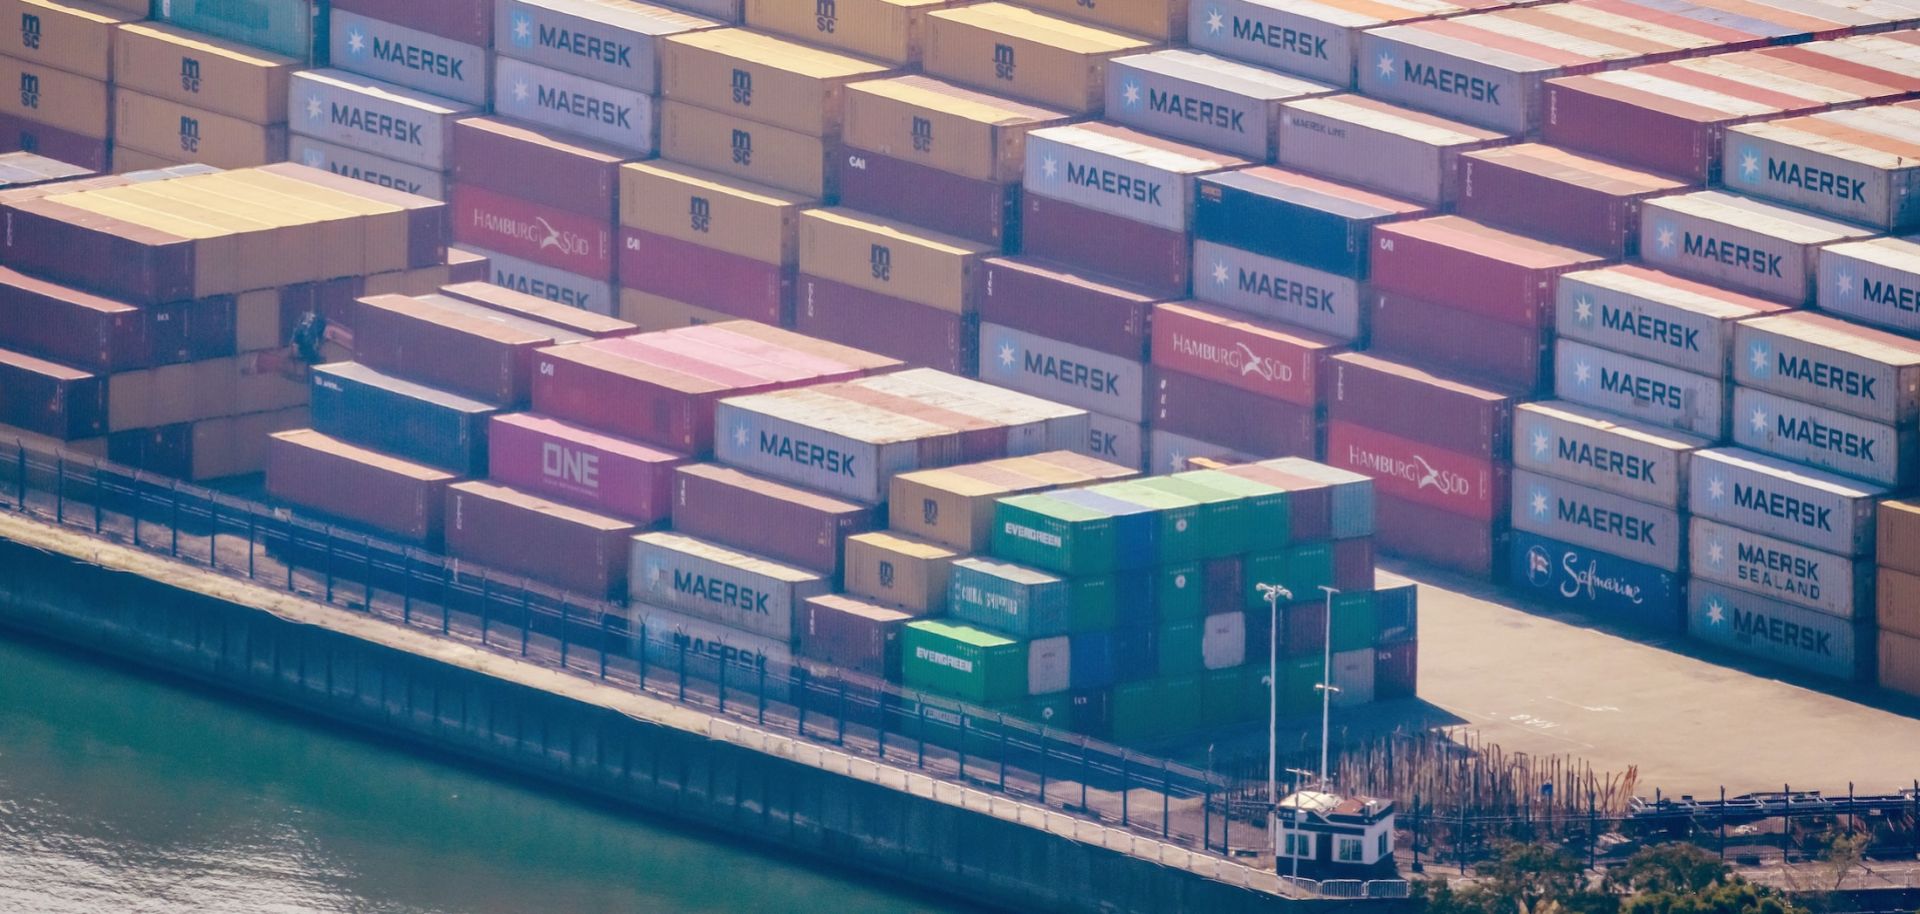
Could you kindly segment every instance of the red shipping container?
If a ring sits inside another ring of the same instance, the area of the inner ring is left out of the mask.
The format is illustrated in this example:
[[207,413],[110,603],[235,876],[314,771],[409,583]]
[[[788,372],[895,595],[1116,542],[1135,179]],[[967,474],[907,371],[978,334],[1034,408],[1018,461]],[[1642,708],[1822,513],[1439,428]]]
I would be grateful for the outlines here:
[[454,183],[451,192],[455,241],[610,283],[614,278],[614,239],[611,214],[601,218],[569,212],[471,185]]
[[1263,458],[1287,456],[1317,457],[1319,450],[1318,408],[1285,402],[1181,372],[1155,368],[1153,372],[1152,427],[1209,442]]
[[1011,250],[1018,249],[1020,183],[1000,184],[964,176],[874,152],[848,147],[838,156],[839,205]]
[[1229,309],[1193,302],[1160,304],[1153,311],[1151,352],[1153,365],[1305,407],[1317,407],[1322,401],[1325,360],[1345,347],[1341,341],[1308,331],[1260,321]]
[[748,354],[777,366],[798,369],[795,378],[850,378],[890,372],[904,367],[900,360],[750,320],[741,320],[708,324],[674,330],[669,334],[677,340],[723,345],[729,350]]
[[440,294],[489,308],[510,315],[549,324],[589,338],[602,338],[632,334],[638,330],[635,324],[612,317],[597,314],[483,281],[464,281],[441,286]]
[[1336,419],[1328,422],[1326,464],[1374,477],[1377,492],[1484,521],[1507,518],[1510,495],[1510,465],[1473,457]]
[[1373,538],[1368,536],[1334,540],[1332,546],[1334,565],[1334,586],[1344,591],[1369,591],[1375,589],[1375,554]]
[[1289,492],[1291,534],[1290,542],[1305,543],[1330,540],[1332,528],[1332,488],[1329,484],[1308,479],[1274,468],[1257,464],[1224,467],[1223,472],[1281,487]]
[[974,375],[977,334],[973,317],[929,307],[803,273],[799,275],[794,327],[801,332],[903,360],[909,364],[969,376]]
[[458,183],[521,199],[533,204],[587,216],[606,224],[614,223],[620,164],[635,156],[580,138],[555,135],[496,118],[467,118],[456,122],[453,129],[452,180]]
[[1636,253],[1641,202],[1650,197],[1689,189],[1682,181],[1545,145],[1531,143],[1470,152],[1461,157],[1457,214],[1616,259]]
[[1603,257],[1517,235],[1454,215],[1374,226],[1371,283],[1376,290],[1400,292],[1507,322],[1540,327],[1552,326],[1555,280],[1562,273],[1606,265]]
[[110,163],[110,145],[107,140],[85,136],[59,128],[7,114],[0,114],[0,152],[27,151],[98,172],[106,171]]
[[[106,372],[130,370],[154,365],[153,314],[125,304],[0,267],[0,345],[93,371]],[[184,326],[184,315],[162,310],[169,326]]]
[[[1327,615],[1325,601],[1311,601],[1292,604],[1283,609],[1282,623],[1284,627],[1283,654],[1289,657],[1322,657],[1325,651]],[[1261,613],[1249,613],[1250,617]]]
[[332,172],[294,163],[280,163],[259,167],[258,171],[312,184],[398,208],[407,215],[407,267],[414,269],[432,267],[447,264],[448,246],[452,237],[452,207],[440,200],[410,194]]
[[349,323],[354,332],[355,359],[361,363],[403,378],[461,393],[492,403],[510,406],[527,403],[531,397],[532,361],[535,350],[555,344],[555,338],[525,327],[493,322],[398,294],[359,298]]
[[509,488],[485,482],[466,482],[448,486],[445,528],[447,556],[602,600],[625,602],[630,538],[638,529],[631,523],[552,502]]
[[669,515],[673,470],[688,460],[684,455],[612,437],[550,418],[531,414],[495,415],[488,428],[488,475],[501,484],[646,526],[663,520]]
[[392,0],[332,0],[332,8],[361,14],[382,21],[484,48],[492,47],[495,0],[432,0],[428,2],[397,3]]
[[268,441],[267,490],[275,499],[436,550],[441,543],[447,486],[459,478],[450,473],[363,448],[307,428],[274,434]]
[[837,578],[841,574],[844,540],[849,536],[885,527],[884,520],[874,506],[860,504],[717,465],[700,464],[680,467],[673,477],[671,509],[674,530]]
[[1370,351],[1401,361],[1445,371],[1475,375],[1524,393],[1545,393],[1551,389],[1550,344],[1551,326],[1533,327],[1514,324],[1397,293],[1380,292],[1367,296],[1371,335]]
[[107,432],[107,386],[105,377],[0,348],[0,423],[61,440],[72,440],[102,436]]
[[1512,394],[1363,353],[1346,353],[1330,358],[1327,418],[1347,421],[1485,460],[1505,460],[1510,454],[1512,414],[1516,399]]
[[1409,698],[1415,697],[1417,691],[1418,641],[1375,647],[1374,697],[1376,701]]
[[1504,568],[1506,524],[1475,519],[1382,493],[1376,496],[1377,525],[1376,544],[1381,551],[1401,557],[1424,562],[1484,580],[1493,579]]
[[1037,195],[1024,195],[1022,204],[1021,251],[1029,256],[1066,263],[1135,284],[1165,298],[1183,298],[1188,295],[1191,271],[1192,243],[1187,234]]
[[798,647],[802,656],[852,670],[872,677],[898,682],[900,677],[900,639],[905,626],[917,617],[895,608],[882,606],[841,595],[811,597],[803,604]]
[[1024,258],[986,258],[978,274],[979,288],[975,296],[981,320],[1134,360],[1145,360],[1148,351],[1149,317],[1155,303],[1166,298],[1062,263]]
[[791,325],[794,282],[793,269],[638,229],[623,227],[620,231],[619,273],[622,287],[745,318],[779,326]]

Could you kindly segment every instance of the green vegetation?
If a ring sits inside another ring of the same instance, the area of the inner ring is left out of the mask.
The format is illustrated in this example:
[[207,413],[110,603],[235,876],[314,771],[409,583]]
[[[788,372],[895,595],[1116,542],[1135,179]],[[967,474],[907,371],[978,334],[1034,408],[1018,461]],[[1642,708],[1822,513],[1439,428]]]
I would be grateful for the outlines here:
[[1416,884],[1416,894],[1424,901],[1427,914],[1806,914],[1804,910],[1778,890],[1745,881],[1715,856],[1691,844],[1671,843],[1645,848],[1597,881],[1588,876],[1581,860],[1555,846],[1544,844],[1515,844],[1498,859],[1477,869],[1478,880],[1458,886],[1439,881]]

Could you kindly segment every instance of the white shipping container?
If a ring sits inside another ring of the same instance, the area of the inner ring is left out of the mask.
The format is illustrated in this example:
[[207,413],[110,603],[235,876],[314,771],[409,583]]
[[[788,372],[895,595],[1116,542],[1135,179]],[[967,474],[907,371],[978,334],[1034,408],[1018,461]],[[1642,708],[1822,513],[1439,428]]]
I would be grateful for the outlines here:
[[1820,251],[1817,305],[1821,310],[1910,336],[1920,336],[1920,243],[1908,238],[1878,238],[1826,246]]
[[956,375],[925,368],[886,373],[845,382],[850,386],[889,393],[1005,427],[1008,457],[1070,449],[1087,439],[1088,418],[1085,410]]
[[1734,328],[1738,321],[1780,311],[1781,306],[1634,266],[1616,266],[1561,275],[1556,288],[1556,332],[1559,337],[1587,342],[1607,349],[1706,374],[1726,377],[1731,367]]
[[1291,77],[1206,54],[1176,49],[1115,58],[1107,64],[1105,118],[1147,132],[1235,153],[1257,162],[1273,161],[1282,102],[1336,91],[1332,86]]
[[[725,665],[727,682],[756,687],[764,680],[770,697],[783,697],[788,670],[795,664],[790,643],[718,624],[711,621],[657,606],[643,603],[629,606],[629,627],[635,638],[645,636],[649,662],[658,665],[678,663],[680,652],[684,650],[691,664],[694,658],[705,657],[709,662]],[[768,674],[765,680],[759,679],[762,671]]]
[[717,27],[724,23],[693,14],[650,4],[598,2],[594,0],[495,0],[495,44],[502,55],[573,74],[602,83],[648,94],[658,93],[658,46],[663,38],[689,31]]
[[1920,428],[1892,426],[1767,392],[1742,387],[1735,390],[1732,442],[1748,449],[1894,488],[1903,488],[1915,482],[1915,444]]
[[1679,514],[1671,508],[1658,506],[1518,468],[1513,473],[1512,525],[1517,528],[1668,571],[1681,571],[1685,566],[1685,528]]
[[630,552],[629,586],[631,602],[662,606],[740,630],[792,643],[796,610],[806,599],[831,592],[831,581],[820,575],[694,538],[666,532],[652,532],[634,536]]
[[1062,635],[1031,640],[1028,644],[1028,695],[1041,695],[1065,691],[1071,686],[1070,637]]
[[1319,332],[1345,340],[1357,339],[1363,334],[1363,282],[1210,241],[1195,240],[1193,258],[1194,273],[1193,292],[1195,298]]
[[1556,397],[1664,427],[1676,429],[1718,441],[1724,437],[1728,412],[1728,385],[1724,379],[1701,375],[1564,338],[1555,342],[1555,393]]
[[1858,622],[1773,600],[1759,595],[1694,577],[1689,583],[1688,634],[1707,643],[1827,676],[1848,680],[1858,679],[1871,656],[1872,623]]
[[339,68],[469,104],[485,106],[489,86],[487,49],[382,21],[352,11],[335,9],[330,12],[329,40],[330,62]]
[[1259,460],[1259,456],[1246,454],[1225,446],[1211,443],[1159,429],[1151,429],[1148,436],[1149,448],[1147,472],[1153,475],[1161,475],[1195,469],[1189,462],[1197,458],[1215,459],[1238,463]]
[[1346,707],[1370,704],[1374,701],[1376,652],[1372,647],[1352,651],[1334,652],[1331,656],[1330,684],[1336,689],[1331,696],[1331,704]]
[[1187,231],[1192,217],[1194,178],[1199,175],[1250,164],[1238,158],[1146,135],[1126,128],[1096,122],[1038,129],[1027,134],[1023,185],[1026,192],[1064,201],[1172,231]]
[[489,259],[489,282],[527,294],[595,313],[610,316],[617,313],[619,304],[616,292],[609,283],[496,252],[465,246]]
[[1072,449],[1078,452],[1137,470],[1145,467],[1148,429],[1144,424],[1138,424],[1094,412],[1089,414],[1088,436],[1084,446]]
[[1540,128],[1544,79],[1558,75],[1560,65],[1507,50],[1493,48],[1419,25],[1400,25],[1371,30],[1361,34],[1357,85],[1363,94],[1511,134],[1529,134]]
[[892,475],[902,472],[958,462],[958,446],[950,447],[951,459],[924,464],[921,445],[955,439],[953,427],[830,396],[821,388],[801,388],[730,398],[718,403],[715,422],[715,454],[719,462],[870,504],[885,502]]
[[1247,661],[1246,640],[1246,617],[1243,612],[1234,611],[1208,615],[1203,622],[1202,654],[1204,667],[1209,670],[1221,670],[1243,665]]
[[1357,95],[1336,95],[1290,102],[1283,106],[1276,160],[1285,166],[1372,188],[1419,203],[1438,206],[1456,199],[1459,155],[1509,142],[1511,137],[1482,128],[1399,107]]
[[476,107],[340,70],[322,69],[295,72],[289,80],[290,132],[357,149],[386,158],[440,172],[448,170],[453,121],[478,112]]
[[495,113],[597,140],[646,156],[654,153],[657,136],[654,98],[646,93],[595,81],[573,74],[502,56],[496,59],[494,97]]
[[985,321],[979,326],[979,379],[1137,424],[1145,420],[1145,367],[1139,362]]
[[1384,23],[1381,17],[1305,0],[1213,0],[1191,3],[1188,9],[1187,37],[1192,46],[1278,70],[1294,73],[1343,87],[1353,84],[1355,44],[1360,30]]
[[1677,508],[1685,502],[1688,459],[1693,451],[1713,445],[1711,440],[1621,418],[1592,408],[1561,401],[1522,404],[1515,409],[1513,464],[1518,468],[1535,471],[1661,507]]
[[1875,570],[1871,559],[1853,560],[1704,518],[1691,520],[1689,569],[1695,578],[1755,592],[1783,602],[1847,618],[1871,618],[1874,612],[1873,593]]
[[1730,127],[1724,140],[1722,174],[1727,188],[1779,201],[1885,231],[1896,231],[1920,226],[1920,132],[1920,112],[1896,106],[1877,106]]
[[1762,318],[1742,323],[1736,333],[1736,347],[1741,357],[1734,367],[1735,382],[1886,423],[1908,423],[1920,416],[1920,341],[1813,313],[1793,313]]
[[1690,469],[1688,509],[1692,514],[1848,557],[1871,555],[1875,544],[1875,501],[1888,493],[1884,488],[1742,449],[1727,448],[1697,451]]
[[289,160],[354,179],[406,193],[446,200],[446,177],[443,173],[381,157],[359,150],[296,134],[289,137]]
[[1642,261],[1651,266],[1797,306],[1811,300],[1817,253],[1822,246],[1871,235],[1870,229],[1719,191],[1701,191],[1687,194],[1653,198],[1644,203],[1641,217],[1639,248]]

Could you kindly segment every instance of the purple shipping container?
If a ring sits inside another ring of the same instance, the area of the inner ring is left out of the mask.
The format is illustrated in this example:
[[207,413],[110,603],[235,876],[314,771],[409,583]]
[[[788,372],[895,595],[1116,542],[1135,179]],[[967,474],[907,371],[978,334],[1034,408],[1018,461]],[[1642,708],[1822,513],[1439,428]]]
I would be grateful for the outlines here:
[[620,164],[636,157],[630,153],[580,138],[560,136],[496,118],[469,118],[456,122],[453,129],[452,178],[457,182],[505,194],[542,206],[585,215],[611,223],[614,216]]
[[1504,522],[1480,520],[1387,495],[1377,495],[1377,547],[1384,552],[1425,562],[1482,579],[1492,578],[1503,566],[1506,532]]
[[0,348],[0,423],[62,440],[97,437],[107,433],[107,378]]
[[981,263],[976,297],[980,319],[1134,360],[1146,359],[1149,335],[1149,316],[1154,304],[1164,299],[1143,290],[1057,262],[1023,258],[989,258]]
[[792,268],[625,226],[620,231],[619,278],[622,287],[777,326],[792,324],[794,277]]
[[1152,427],[1218,444],[1261,457],[1297,456],[1316,457],[1319,453],[1319,427],[1316,408],[1285,402],[1181,372],[1155,368],[1151,392]]
[[901,610],[841,595],[825,595],[808,598],[801,609],[803,617],[798,624],[798,653],[805,657],[836,665],[873,677],[898,682],[900,677],[900,639],[905,626],[917,617]]
[[1457,213],[1487,223],[1508,227],[1535,237],[1618,259],[1636,252],[1641,202],[1650,197],[1690,188],[1680,181],[1553,147],[1530,143],[1471,152],[1461,157]]
[[838,578],[841,571],[846,537],[884,528],[883,516],[872,505],[863,505],[718,465],[700,464],[679,467],[672,482],[672,524],[675,531]]
[[1417,695],[1418,641],[1410,641],[1402,643],[1375,647],[1374,697],[1376,701],[1411,698]]
[[977,334],[974,317],[930,307],[803,273],[799,275],[793,326],[800,332],[907,361],[912,365],[965,375],[974,375]]
[[1505,322],[1394,292],[1378,292],[1369,296],[1369,318],[1372,328],[1371,349],[1381,355],[1437,369],[1480,376],[1525,393],[1539,393],[1550,387],[1548,329]]
[[488,474],[494,481],[562,502],[645,525],[657,523],[669,515],[673,470],[688,459],[684,455],[613,437],[547,417],[530,414],[494,416],[488,430]]
[[1373,538],[1369,536],[1343,539],[1333,541],[1334,586],[1344,591],[1374,590],[1375,580],[1375,551]]
[[268,441],[266,489],[275,499],[436,550],[441,542],[447,486],[459,478],[451,473],[361,447],[307,428],[274,434]]
[[1050,198],[1027,193],[1022,202],[1021,251],[1027,255],[1066,263],[1143,286],[1152,294],[1181,299],[1188,294],[1192,252],[1190,239],[1184,231],[1170,230]]
[[555,335],[476,317],[402,295],[381,295],[358,299],[350,323],[354,333],[355,358],[366,365],[399,376],[502,405],[526,404],[530,398],[533,351],[555,344]]
[[484,482],[467,482],[448,486],[445,523],[446,551],[450,557],[599,599],[621,602],[626,596],[630,538],[637,530],[631,523],[556,503],[506,487]]
[[1001,184],[963,176],[921,164],[849,146],[838,157],[839,192],[838,205],[1012,250],[1018,249],[1020,183]]
[[491,47],[493,40],[494,0],[432,0],[428,2],[395,2],[391,0],[332,0],[332,9],[357,13],[387,22],[483,48]]
[[1362,353],[1344,353],[1329,360],[1333,374],[1329,387],[1328,418],[1346,420],[1405,438],[1482,459],[1505,460],[1510,453],[1512,414],[1517,399],[1509,392],[1493,389]]

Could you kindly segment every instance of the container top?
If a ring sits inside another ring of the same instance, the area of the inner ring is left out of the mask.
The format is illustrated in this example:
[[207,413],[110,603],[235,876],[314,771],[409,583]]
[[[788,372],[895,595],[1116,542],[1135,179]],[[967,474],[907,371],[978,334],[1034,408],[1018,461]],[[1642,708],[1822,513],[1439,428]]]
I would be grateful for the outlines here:
[[1586,285],[1649,300],[1718,319],[1735,320],[1790,310],[1791,306],[1752,297],[1744,294],[1635,265],[1615,265],[1593,270],[1584,270],[1562,274],[1560,289],[1571,289]]
[[818,581],[821,577],[818,573],[792,567],[758,556],[733,550],[707,541],[669,532],[660,531],[636,534],[632,539],[637,543],[714,562],[774,580],[796,584]]
[[1817,346],[1842,352],[1880,364],[1899,367],[1920,365],[1920,341],[1908,336],[1868,327],[1822,313],[1806,311],[1794,311],[1744,321],[1742,326],[1752,331],[1778,335]]
[[1604,431],[1666,450],[1696,450],[1713,446],[1713,439],[1686,434],[1672,429],[1635,421],[1617,414],[1566,401],[1551,400],[1522,404],[1516,407],[1516,414],[1529,414],[1579,425],[1593,430]]
[[872,445],[882,445],[914,441],[953,433],[955,428],[878,406],[837,397],[822,386],[778,391],[728,398],[721,405],[781,420]]
[[1872,229],[1819,216],[1799,210],[1721,191],[1710,190],[1663,197],[1648,201],[1646,219],[1661,210],[1756,232],[1794,244],[1816,245],[1863,237],[1874,233]]
[[985,648],[1002,647],[1018,643],[1013,639],[966,625],[934,620],[920,620],[908,623],[908,627],[970,646]]
[[1464,0],[1458,5],[1440,0],[1246,0],[1252,5],[1295,14],[1344,28],[1363,29],[1393,23],[1460,14],[1469,10],[1507,6],[1513,0]]
[[1315,482],[1332,485],[1372,486],[1372,477],[1332,466],[1302,457],[1283,457],[1259,461],[1255,465],[1281,471]]
[[893,68],[890,64],[832,50],[815,47],[765,33],[741,28],[721,28],[706,30],[686,31],[667,39],[669,44],[693,48],[810,78],[830,80],[877,76]]
[[873,375],[845,382],[846,386],[893,394],[969,415],[1009,423],[1040,421],[1085,415],[1085,410],[930,368],[917,368],[884,374]]
[[247,44],[174,26],[161,21],[152,20],[122,24],[117,31],[164,39],[171,44],[204,53],[213,52],[225,59],[263,68],[283,67],[289,69],[299,67],[301,62],[297,59]]
[[[293,77],[328,87],[351,92],[380,101],[410,108],[431,116],[450,116],[469,113],[475,108],[439,96],[340,70],[330,69],[297,71]],[[319,104],[317,98],[306,101],[310,108]]]
[[516,122],[497,117],[465,117],[455,123],[455,130],[483,133],[513,141],[546,147],[568,156],[611,167],[635,158],[633,153],[602,143],[597,143],[582,137],[529,128]]
[[506,345],[549,345],[559,342],[574,342],[584,338],[566,330],[443,296],[376,295],[357,299],[358,308],[393,313]]
[[732,320],[674,329],[666,332],[690,339],[729,340],[733,338],[746,338],[783,347],[797,353],[820,357],[858,371],[875,372],[900,368],[905,364],[898,359],[750,320]]
[[1046,140],[1121,159],[1146,167],[1176,174],[1195,175],[1251,164],[1242,159],[1196,146],[1158,137],[1116,125],[1098,122],[1089,122],[1038,129],[1029,134],[1029,140]]
[[1290,101],[1285,106],[1288,110],[1330,118],[1435,146],[1480,145],[1509,139],[1505,134],[1431,114],[1397,106],[1384,101],[1357,94],[1341,94]]
[[937,11],[930,14],[931,19],[948,21],[998,33],[1013,35],[1042,44],[1078,53],[1101,54],[1149,47],[1150,42],[1126,34],[1086,25],[1064,18],[1034,11],[1001,2],[990,2]]
[[1060,498],[1061,492],[1037,494],[1017,495],[999,499],[999,503],[1008,507],[1029,512],[1068,523],[1092,522],[1111,518],[1114,513],[1085,504]]
[[1211,88],[1235,95],[1267,101],[1277,101],[1326,94],[1337,91],[1335,87],[1208,54],[1184,49],[1171,49],[1112,58],[1110,66],[1125,67],[1170,78],[1201,83]]
[[[1909,103],[1859,108],[1736,126],[1730,129],[1731,134],[1766,141],[1879,169],[1920,169],[1920,108]],[[1748,169],[1749,165],[1743,158],[1740,167]]]
[[1023,586],[1039,586],[1059,583],[1061,578],[1040,570],[983,557],[965,557],[953,561],[955,571],[964,571],[997,578]]
[[886,98],[905,104],[937,110],[942,114],[974,122],[1004,126],[1067,121],[1072,117],[1067,113],[979,91],[928,76],[914,74],[883,79],[868,80],[848,85],[848,92]]
[[1128,285],[1125,281],[1072,265],[1030,256],[988,258],[985,262],[988,266],[1038,277],[1049,281],[1078,286],[1101,296],[1125,300],[1139,304],[1149,304],[1166,300],[1167,296]]
[[878,622],[891,622],[909,620],[917,617],[901,610],[840,594],[827,594],[808,598],[805,602],[810,605],[827,608],[843,614],[855,616]]
[[[31,294],[56,299],[73,306],[104,313],[136,313],[140,310],[136,306],[100,296],[86,291],[52,282],[0,266],[0,288],[15,289]],[[12,296],[10,292],[0,292],[0,302]]]
[[636,461],[650,463],[672,463],[688,460],[686,455],[626,439],[608,435],[556,419],[531,413],[513,413],[493,416],[491,422],[496,426],[505,425],[572,442]]
[[601,336],[638,331],[637,326],[629,322],[551,301],[547,299],[483,281],[475,281],[441,286],[441,294],[590,336]]
[[751,490],[771,498],[827,514],[847,514],[870,513],[873,508],[811,490],[787,484],[717,464],[687,464],[676,469],[680,475],[710,480],[731,487]]
[[389,473],[424,482],[445,482],[459,479],[456,475],[433,467],[407,460],[353,444],[311,429],[296,429],[272,434],[271,438],[312,450],[326,453]]
[[625,163],[621,168],[645,175],[667,178],[693,187],[706,194],[734,198],[756,205],[774,207],[783,206],[797,208],[819,204],[817,198],[757,183],[684,164],[661,159]]
[[1680,180],[1596,158],[1573,151],[1537,143],[1523,143],[1467,152],[1464,157],[1597,190],[1617,196],[1639,195],[1681,190],[1690,186]]
[[1715,123],[1902,95],[1920,88],[1920,61],[1913,60],[1911,39],[1893,33],[1812,42],[1791,47],[1771,47],[1551,80],[1551,85],[1618,98],[1632,104],[1701,123]]
[[1868,262],[1899,271],[1920,272],[1920,236],[1902,237],[1889,236],[1838,243],[1823,248],[1824,252]]
[[[636,0],[614,3],[601,0],[501,0],[500,7],[505,8],[509,4],[537,7],[577,16],[613,27],[622,32],[648,36],[672,35],[692,29],[711,28],[726,25],[721,21],[680,10]],[[503,35],[496,40],[505,40],[507,36]]]
[[1711,48],[1768,36],[1719,24],[1696,22],[1650,8],[1595,3],[1590,0],[1575,0],[1554,6],[1522,10],[1509,9],[1477,13],[1451,19],[1385,27],[1373,34],[1518,72],[1539,72]]
[[890,239],[897,242],[953,256],[981,256],[997,251],[998,246],[990,246],[968,239],[902,223],[884,216],[838,207],[805,210],[801,215],[801,219],[860,231]]
[[1510,402],[1515,398],[1511,394],[1464,380],[1432,372],[1420,367],[1389,360],[1365,353],[1350,352],[1333,355],[1332,362],[1344,363],[1417,382],[1429,386],[1490,403]]
[[[1261,165],[1210,174],[1200,179],[1203,184],[1228,187],[1265,197],[1328,212],[1353,220],[1375,220],[1416,215],[1427,212],[1429,208],[1423,205],[1301,173],[1271,166]],[[1202,199],[1207,199],[1203,188]]]
[[872,531],[848,537],[847,542],[873,546],[897,554],[918,559],[934,561],[958,557],[959,553],[949,547],[919,539],[885,531]]
[[448,490],[513,506],[527,511],[552,517],[579,526],[587,527],[608,533],[624,533],[634,529],[634,525],[630,522],[555,502],[511,488],[484,481],[471,481],[452,484]]
[[1730,447],[1696,451],[1693,459],[1745,470],[1783,480],[1803,488],[1819,490],[1844,499],[1872,499],[1882,496],[1888,491],[1885,487],[1821,470],[1753,451]]
[[309,372],[315,384],[324,384],[324,379],[332,377],[380,388],[407,398],[428,402],[447,409],[474,414],[490,414],[500,411],[497,405],[396,377],[355,362],[336,362],[312,367]]
[[1392,223],[1376,227],[1373,231],[1418,239],[1531,269],[1559,269],[1604,263],[1605,258],[1593,254],[1492,227],[1460,216],[1439,216],[1430,218]]

